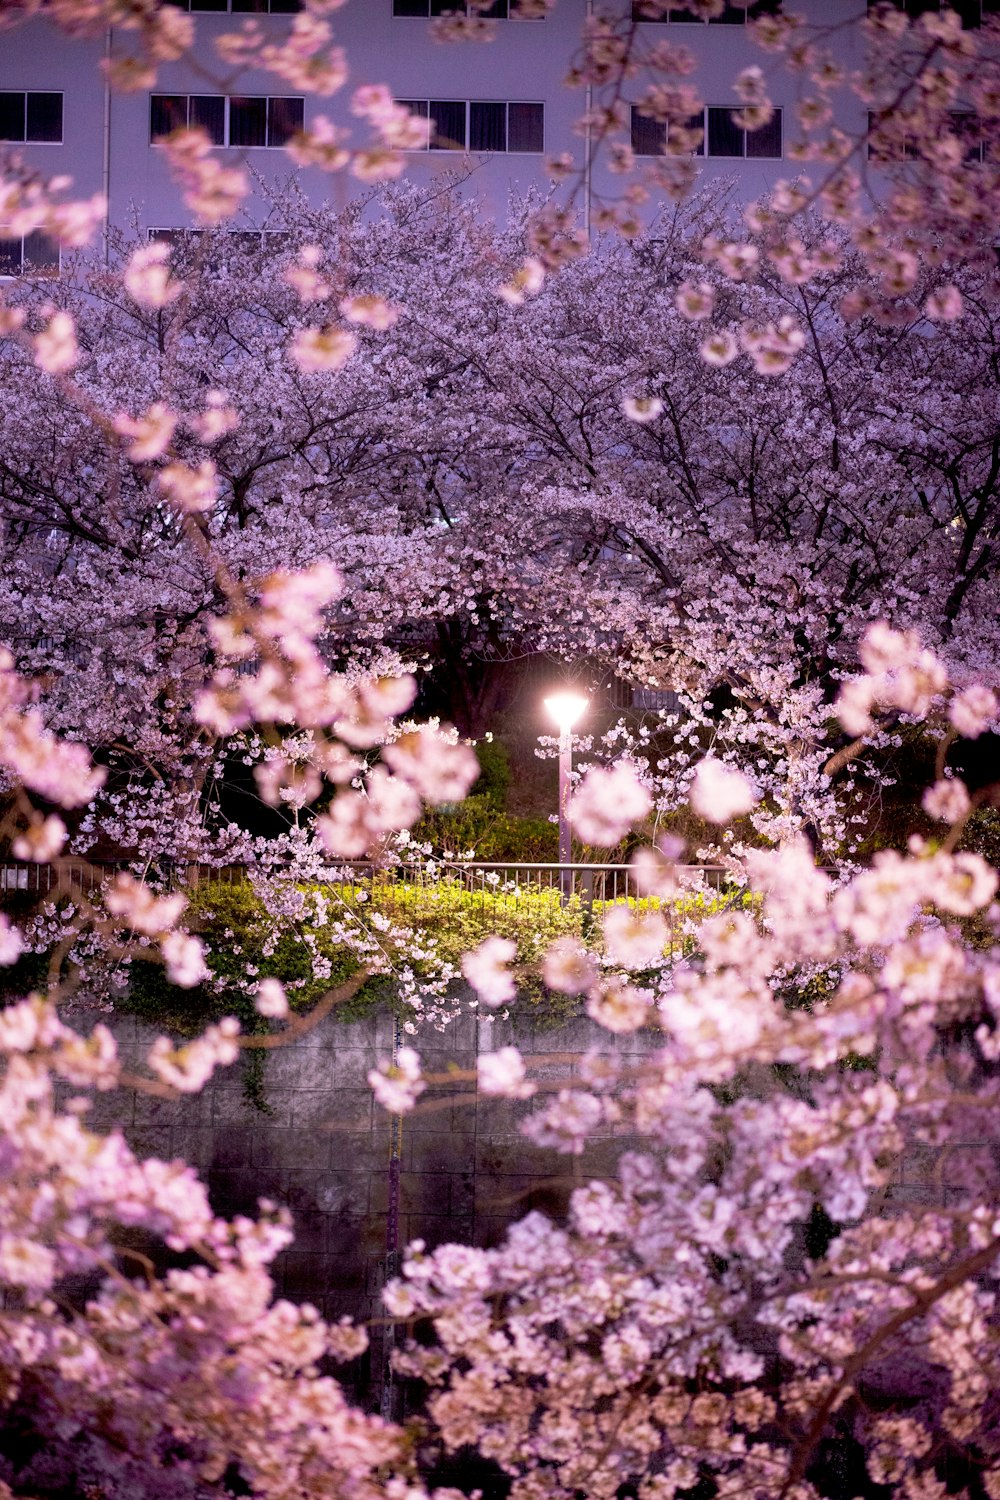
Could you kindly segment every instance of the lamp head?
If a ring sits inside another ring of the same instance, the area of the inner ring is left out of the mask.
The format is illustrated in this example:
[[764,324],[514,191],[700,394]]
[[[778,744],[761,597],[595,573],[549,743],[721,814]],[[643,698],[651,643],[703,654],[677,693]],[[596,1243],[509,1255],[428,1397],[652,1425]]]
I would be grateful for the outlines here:
[[589,698],[571,691],[561,691],[545,698],[543,704],[558,727],[561,734],[567,734],[581,718],[589,705]]

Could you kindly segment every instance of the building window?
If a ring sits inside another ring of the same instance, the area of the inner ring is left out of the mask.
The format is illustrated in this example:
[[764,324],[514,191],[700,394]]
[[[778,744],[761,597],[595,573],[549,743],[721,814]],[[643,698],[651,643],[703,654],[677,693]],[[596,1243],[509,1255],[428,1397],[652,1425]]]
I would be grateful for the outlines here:
[[643,686],[630,686],[630,707],[636,710],[643,711],[678,713],[681,708],[679,695],[674,690]]
[[15,142],[63,143],[63,94],[59,92],[5,92],[0,92],[0,141]]
[[868,158],[877,162],[895,162],[918,159],[919,154],[914,138],[906,133],[898,116],[883,120],[878,113],[869,111],[868,116],[868,129],[867,152]]
[[294,248],[293,236],[286,230],[251,229],[206,231],[198,228],[178,228],[156,227],[147,230],[148,241],[166,243],[171,247],[175,263],[186,273],[193,269],[209,275],[220,272],[259,276],[268,264],[292,252]]
[[[632,20],[651,23],[706,24],[706,18],[681,5],[665,4],[663,0],[632,0],[631,11]],[[775,15],[781,13],[781,0],[755,0],[749,5],[738,5],[727,2],[720,16],[707,18],[707,25],[742,25],[766,15]]]
[[745,130],[736,123],[730,107],[707,107],[707,153],[709,157],[730,157],[756,159],[780,159],[782,155],[782,110],[775,109],[769,122],[754,131]]
[[494,0],[485,9],[466,4],[463,0],[393,0],[392,13],[395,18],[427,19],[460,12],[486,19],[499,20],[544,19],[534,16],[524,19],[519,13],[519,0]]
[[[221,232],[221,242],[227,248],[240,253],[256,253],[264,251],[275,255],[292,249],[292,237],[287,230],[246,230],[226,230]],[[149,242],[163,242],[180,249],[195,247],[209,231],[195,227],[170,228],[166,227],[157,227],[146,230]]]
[[[636,156],[656,156],[664,153],[668,137],[667,125],[642,113],[635,105],[631,108],[631,145]],[[684,148],[697,156],[704,156],[704,113],[700,112],[689,120],[683,128],[685,132],[697,133],[693,145],[689,139],[684,141]]]
[[[867,154],[870,160],[886,163],[920,160],[921,154],[918,138],[906,132],[904,124],[896,117],[885,118],[874,112],[868,112],[868,127]],[[950,112],[948,118],[950,128],[963,144],[963,163],[982,163],[985,159],[984,144],[979,132],[981,123],[971,112]]]
[[[961,18],[964,29],[978,28],[988,18],[1000,15],[1000,0],[948,0],[949,7],[957,12]],[[938,13],[941,8],[941,0],[888,0],[895,8],[904,12],[911,21],[917,20],[923,15],[929,13]],[[869,12],[875,7],[876,0],[868,0],[867,8]]]
[[542,104],[533,102],[412,100],[402,99],[399,103],[421,118],[430,120],[428,150],[445,150],[536,154],[544,151],[544,110]]
[[235,96],[231,98],[216,96],[150,95],[150,140],[153,145],[177,128],[199,127],[205,130],[213,145],[220,146],[276,148],[283,146],[295,132],[302,129],[304,120],[304,99],[296,97]]
[[[732,108],[728,106],[709,106],[706,111],[707,121],[699,114],[686,123],[685,131],[702,131],[702,143],[694,147],[692,154],[717,158],[780,159],[782,155],[782,109],[776,109],[767,125],[752,131],[745,130],[734,121]],[[641,113],[634,105],[631,115],[631,142],[633,151],[639,156],[655,156],[663,153],[667,140],[667,126]]]
[[0,228],[0,279],[21,276],[58,277],[60,266],[60,252],[58,243],[42,232],[35,232],[22,237],[6,238]]
[[172,4],[181,9],[195,13],[257,13],[290,14],[298,13],[302,9],[301,0],[167,0]]

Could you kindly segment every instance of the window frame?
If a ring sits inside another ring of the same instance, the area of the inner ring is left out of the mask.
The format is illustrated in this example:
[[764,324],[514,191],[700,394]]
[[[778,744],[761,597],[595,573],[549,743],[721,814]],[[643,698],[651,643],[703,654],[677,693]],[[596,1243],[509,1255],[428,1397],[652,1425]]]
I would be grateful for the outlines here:
[[[777,155],[752,155],[747,151],[749,137],[760,132],[749,131],[731,120],[732,115],[737,112],[738,106],[705,104],[702,111],[702,143],[700,148],[688,154],[703,160],[722,161],[784,161],[784,106],[774,106],[774,114],[778,120],[781,150]],[[742,153],[738,155],[715,153],[710,148],[710,114],[713,110],[723,113],[730,119],[730,128],[740,131],[742,141]],[[636,126],[637,119],[660,129],[664,143],[666,139],[666,125],[642,113],[637,104],[631,104],[630,109],[630,142],[635,155],[642,160],[652,160],[664,154],[661,150],[654,152],[638,151],[635,146]],[[696,128],[696,115],[691,122],[691,128]]]
[[273,0],[267,0],[262,9],[252,5],[234,5],[233,0],[224,0],[223,4],[215,6],[192,5],[192,0],[165,0],[186,13],[200,16],[223,15],[292,15],[300,13],[303,9],[302,0],[279,0],[282,9],[272,9]]
[[[900,141],[880,143],[876,138],[880,123],[884,124],[885,120],[879,121],[879,112],[869,110],[865,145],[866,159],[876,167],[894,168],[921,161],[917,135],[906,135]],[[978,116],[972,110],[953,110],[948,113],[949,127],[961,137],[967,125],[977,126]],[[965,141],[966,148],[961,165],[981,164],[986,161],[986,142],[981,138]],[[893,152],[886,147],[896,147]]]
[[[276,263],[294,253],[295,245],[293,233],[287,229],[273,228],[243,228],[222,230],[222,239],[229,242],[227,250],[262,256],[267,261]],[[229,263],[227,256],[221,258],[201,251],[199,243],[207,237],[218,236],[218,231],[195,225],[179,226],[147,226],[145,233],[148,244],[166,243],[173,253],[178,251],[192,257],[200,257],[202,268],[212,274]]]
[[[163,134],[154,135],[153,126],[154,101],[166,99],[185,99],[185,125],[174,128],[192,128],[191,102],[195,99],[221,100],[223,107],[222,141],[212,140],[212,149],[243,151],[270,150],[282,150],[294,133],[294,128],[280,141],[272,142],[270,138],[272,131],[272,106],[276,101],[297,103],[301,105],[304,126],[305,96],[283,95],[217,95],[157,93],[149,92],[149,147],[162,148]],[[265,139],[263,143],[248,145],[231,142],[231,107],[234,100],[264,103],[264,127]]]
[[[473,16],[491,20],[525,23],[544,21],[548,18],[544,15],[528,16],[520,14],[517,8],[518,0],[498,0],[502,4],[506,4],[506,14],[498,16],[491,16],[487,13],[470,11],[467,0],[441,0],[445,10],[464,11],[466,16]],[[423,3],[426,8],[419,14],[398,14],[396,10],[397,0],[388,0],[391,21],[414,21],[425,22],[437,18],[432,11],[432,0],[411,0],[411,3]]]
[[[646,25],[721,26],[747,25],[763,15],[772,15],[781,12],[783,0],[751,0],[747,6],[734,5],[727,0],[728,9],[721,17],[713,18],[694,16],[689,13],[676,17],[669,13],[659,16],[642,15],[638,13],[644,0],[631,0],[630,19],[635,23]],[[686,7],[681,3],[675,3],[673,9],[686,12]]]
[[[1,89],[0,95],[20,96],[22,103],[23,134],[19,137],[10,137],[0,136],[0,145],[61,146],[65,144],[65,91],[54,89]],[[59,98],[59,139],[49,139],[28,136],[28,101],[32,96],[39,97],[43,96]]]
[[[960,15],[963,30],[977,30],[983,25],[983,20],[992,16],[1000,16],[1000,0],[948,0],[948,2]],[[940,12],[941,0],[887,0],[893,7],[906,15],[909,21],[914,22],[924,13],[936,14]],[[867,0],[866,11],[870,12],[874,7],[876,0]]]
[[[147,243],[162,242],[172,245],[178,243],[180,237],[197,239],[218,231],[199,225],[177,226],[150,225],[145,230]],[[226,235],[239,237],[244,241],[252,236],[260,239],[262,248],[266,248],[267,238],[278,237],[285,243],[279,248],[283,251],[295,248],[291,245],[291,231],[287,229],[264,228],[251,228],[227,229],[222,232]]]
[[[641,160],[651,160],[665,155],[662,148],[667,139],[666,123],[642,113],[637,104],[630,104],[630,144],[635,156]],[[638,149],[636,145],[637,128],[655,131],[660,137],[660,144],[656,151],[646,151]],[[681,153],[702,159],[706,156],[707,136],[704,106],[700,113],[701,143],[694,151]],[[689,122],[687,128],[698,128],[698,116],[693,116]]]
[[30,261],[26,270],[24,257],[26,241],[32,238],[32,234],[17,236],[5,235],[0,229],[0,243],[20,243],[20,269],[14,272],[8,272],[0,269],[0,283],[11,282],[25,277],[48,280],[57,280],[62,274],[62,248],[59,242],[52,240],[40,231],[35,231],[34,235],[47,240],[54,246],[56,257],[55,266],[37,267]]
[[[407,154],[448,154],[544,157],[545,149],[545,100],[467,98],[461,99],[399,98],[395,102],[428,121],[428,141],[426,145],[406,148]],[[489,106],[501,105],[504,109],[504,147],[500,149],[471,147],[472,109],[476,105]],[[510,149],[510,110],[512,106],[527,106],[540,110],[541,144],[537,149]],[[463,106],[465,110],[463,143],[456,146],[442,146],[433,144],[436,131],[431,131],[430,126],[434,121],[430,107],[434,104]]]

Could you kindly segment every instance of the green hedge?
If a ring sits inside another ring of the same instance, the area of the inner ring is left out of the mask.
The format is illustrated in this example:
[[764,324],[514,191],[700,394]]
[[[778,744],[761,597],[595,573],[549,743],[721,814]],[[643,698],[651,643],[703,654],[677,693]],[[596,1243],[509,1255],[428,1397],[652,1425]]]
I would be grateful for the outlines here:
[[[192,895],[187,924],[203,938],[214,982],[185,991],[169,985],[158,963],[133,962],[131,985],[119,1007],[184,1036],[196,1034],[208,1021],[234,1013],[249,1028],[258,1020],[243,986],[248,965],[259,978],[274,977],[286,985],[293,1011],[308,1011],[329,988],[355,975],[363,963],[349,946],[335,942],[328,928],[308,921],[286,926],[275,942],[273,921],[250,884],[207,886]],[[398,961],[409,963],[418,977],[432,978],[442,963],[458,968],[463,954],[492,934],[516,943],[516,965],[535,970],[547,946],[558,936],[576,935],[592,945],[599,937],[600,919],[609,903],[596,902],[587,909],[576,896],[564,905],[557,890],[528,884],[514,890],[486,885],[471,892],[460,879],[446,877],[416,884],[389,878],[321,888],[334,910],[352,911],[366,928],[374,915],[432,945],[437,958],[411,959],[401,947],[394,950]],[[520,986],[516,1008],[521,1015],[556,1024],[577,1009],[575,999],[549,994],[538,977],[528,976]],[[734,903],[743,905],[750,898],[698,892],[662,906],[671,914],[680,948],[690,952],[696,940],[679,932],[686,919],[699,920]],[[357,1020],[379,1005],[396,1003],[392,974],[372,975],[336,1013],[344,1020]],[[314,978],[307,937],[330,966],[330,977]],[[631,902],[639,910],[656,910],[662,904],[653,898]],[[393,956],[393,941],[381,935],[382,946]]]
[[[528,883],[511,888],[498,881],[470,891],[460,876],[411,883],[388,877],[320,888],[334,918],[351,911],[364,931],[377,930],[382,918],[406,935],[401,942],[380,931],[379,941],[394,968],[406,963],[420,979],[440,978],[446,965],[458,971],[463,954],[491,934],[510,939],[516,944],[516,962],[522,973],[512,1012],[543,1027],[560,1024],[580,1011],[577,998],[547,991],[539,975],[540,958],[554,938],[573,935],[599,948],[601,918],[609,903],[583,904],[577,896],[563,904],[558,890]],[[307,1012],[329,989],[356,975],[365,962],[328,927],[311,919],[275,921],[248,881],[230,885],[210,884],[191,892],[185,922],[204,941],[211,980],[188,990],[171,985],[160,962],[135,956],[129,968],[129,983],[115,1007],[180,1038],[194,1036],[223,1015],[235,1014],[246,1034],[267,1029],[245,987],[270,976],[285,985],[293,1012]],[[746,893],[696,892],[662,906],[670,914],[675,944],[683,953],[693,950],[696,939],[682,928],[716,911],[750,901]],[[335,1014],[345,1021],[360,1019],[381,1005],[404,1013],[392,972],[371,975]],[[47,954],[24,954],[17,964],[0,973],[3,997],[11,999],[46,983]],[[248,1094],[262,1104],[262,1053],[253,1052],[246,1063]],[[313,951],[329,965],[329,975],[313,977]],[[662,904],[653,898],[630,902],[639,910],[655,910]],[[411,936],[424,951],[423,956],[407,953]],[[301,887],[309,911],[308,897],[319,888]]]
[[[118,1007],[182,1036],[196,1034],[211,1020],[234,1013],[249,1030],[258,1019],[243,985],[249,965],[259,978],[274,977],[286,986],[293,1011],[308,1011],[327,990],[355,975],[363,964],[349,946],[334,942],[328,929],[309,920],[287,926],[274,942],[274,924],[249,882],[231,886],[210,885],[192,894],[185,921],[205,942],[213,982],[183,991],[169,984],[160,965],[140,960],[132,963],[130,986]],[[417,885],[385,881],[321,888],[335,910],[341,904],[365,925],[374,913],[408,932],[432,939],[440,960],[458,967],[463,953],[491,932],[516,941],[519,963],[533,964],[553,937],[582,931],[582,915],[578,901],[562,908],[557,891],[522,890],[516,899],[486,890],[472,894],[448,878],[438,882]],[[357,1020],[380,1005],[396,1003],[392,974],[372,975],[336,1013],[343,1020]],[[420,977],[431,978],[440,968],[432,959],[410,960],[401,950],[398,955]],[[307,935],[330,966],[330,977],[314,978]],[[538,1007],[545,996],[540,985],[522,995],[521,1003]],[[392,941],[383,944],[392,956]]]
[[[379,930],[381,918],[406,935],[399,943],[382,931],[378,940],[392,962],[408,964],[418,978],[442,977],[442,964],[459,970],[462,955],[492,934],[513,940],[522,974],[512,1012],[544,1028],[558,1025],[579,1013],[579,999],[547,991],[539,975],[540,960],[549,943],[561,936],[578,936],[591,947],[600,947],[600,921],[611,901],[584,905],[577,896],[563,904],[558,890],[528,883],[511,890],[500,881],[469,891],[461,877],[443,877],[414,884],[388,877],[348,884],[299,888],[307,899],[317,891],[329,904],[334,920],[351,911],[364,930]],[[197,1036],[210,1022],[234,1014],[247,1034],[269,1030],[269,1024],[257,1015],[246,986],[271,977],[285,985],[293,1012],[307,1012],[328,990],[357,974],[365,961],[326,926],[310,918],[275,920],[249,881],[232,884],[209,884],[190,893],[185,922],[204,941],[211,980],[188,990],[171,985],[160,962],[135,956],[129,967],[129,981],[115,1008],[179,1038]],[[640,911],[663,909],[670,914],[676,948],[692,951],[697,939],[682,928],[726,907],[745,906],[752,899],[745,893],[696,892],[669,903],[650,898],[629,902]],[[404,1013],[392,972],[371,975],[335,1014],[342,1020],[357,1020],[381,1005]],[[0,973],[3,998],[12,999],[46,983],[47,954],[24,954],[17,964]],[[250,1050],[243,1058],[246,1095],[263,1110],[267,1108],[263,1083],[264,1053]],[[313,951],[327,962],[329,974],[313,976]],[[406,952],[410,936],[426,951],[422,957]]]

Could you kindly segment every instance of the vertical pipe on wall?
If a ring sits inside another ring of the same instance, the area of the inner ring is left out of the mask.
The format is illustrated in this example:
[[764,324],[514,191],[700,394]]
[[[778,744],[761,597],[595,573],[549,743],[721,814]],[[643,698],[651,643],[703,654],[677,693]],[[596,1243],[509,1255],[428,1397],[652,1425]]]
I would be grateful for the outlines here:
[[[390,1118],[385,1271],[383,1284],[393,1279],[399,1272],[399,1234],[401,1169],[402,1117],[394,1113]],[[396,1341],[394,1322],[388,1318],[383,1325],[383,1340],[380,1353],[379,1390],[380,1415],[387,1421],[398,1420],[397,1400],[392,1359]],[[391,1065],[397,1067],[402,1035],[401,1020],[397,1016],[394,1020]]]
[[[591,115],[593,104],[593,87],[588,71],[588,78],[585,95],[585,147],[584,170],[584,226],[586,238],[589,244],[591,232],[592,164],[592,132]],[[593,17],[593,0],[587,0],[586,14],[588,23],[587,34],[589,47],[589,24]]]
[[110,67],[112,55],[112,28],[108,26],[105,33],[105,65],[103,113],[102,172],[102,195],[105,203],[104,218],[104,257],[106,266],[110,260],[110,166],[111,144],[111,100]]

